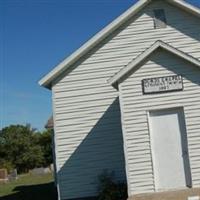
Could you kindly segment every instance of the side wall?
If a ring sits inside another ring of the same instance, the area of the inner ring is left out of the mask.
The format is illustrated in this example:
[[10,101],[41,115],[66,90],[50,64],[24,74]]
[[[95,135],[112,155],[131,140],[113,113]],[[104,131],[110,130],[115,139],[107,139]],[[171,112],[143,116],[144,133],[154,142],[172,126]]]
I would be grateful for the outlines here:
[[[56,147],[57,157],[57,178],[59,185],[61,199],[71,199],[83,197],[91,197],[97,195],[98,189],[98,178],[105,171],[109,172],[114,172],[114,176],[116,180],[126,182],[125,167],[123,148],[123,142],[120,117],[119,102],[117,97],[107,106],[103,104],[104,98],[96,99],[96,103],[98,100],[101,104],[98,109],[92,106],[92,102],[89,98],[93,98],[93,95],[88,95],[88,99],[83,108],[80,107],[79,100],[76,103],[76,96],[72,99],[71,103],[67,102],[66,104],[61,106],[57,105],[57,112],[54,116],[57,118],[56,127],[57,131],[55,136],[57,145]],[[61,120],[63,116],[65,120]]]
[[[53,84],[53,100],[55,127],[56,150],[57,160],[58,180],[62,199],[72,198],[86,196],[92,196],[96,194],[97,183],[96,178],[103,169],[115,170],[119,180],[125,179],[124,169],[123,146],[121,131],[119,106],[117,101],[118,92],[107,83],[108,79],[157,40],[162,40],[195,57],[200,59],[200,24],[198,19],[161,1],[157,1],[148,6],[134,18],[130,20],[92,51],[84,58],[71,68],[72,70],[65,74]],[[168,23],[168,27],[164,29],[155,30],[153,22],[153,8],[164,8],[166,12]],[[147,191],[152,191],[154,187],[149,187]],[[85,154],[91,158],[84,158]],[[75,156],[80,153],[81,157]],[[84,145],[84,151],[81,150]]]
[[[178,107],[183,107],[185,114],[188,138],[189,152],[193,187],[200,187],[200,133],[200,69],[181,59],[172,54],[162,50],[157,50],[144,65],[131,75],[123,82],[120,85],[120,99],[123,115],[124,134],[126,139],[127,151],[127,156],[129,168],[130,186],[131,195],[147,192],[152,192],[155,190],[154,183],[153,168],[151,150],[151,145],[148,121],[148,111],[155,110]],[[174,92],[159,94],[153,94],[143,95],[141,80],[148,78],[169,76],[177,74],[183,76],[184,91]]]

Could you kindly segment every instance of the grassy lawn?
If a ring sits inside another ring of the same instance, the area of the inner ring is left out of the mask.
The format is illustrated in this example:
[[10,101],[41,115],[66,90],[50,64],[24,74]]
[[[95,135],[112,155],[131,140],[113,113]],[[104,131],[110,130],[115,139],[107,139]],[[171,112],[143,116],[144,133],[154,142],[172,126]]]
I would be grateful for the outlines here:
[[42,175],[32,175],[27,174],[23,175],[20,175],[18,179],[18,180],[2,184],[1,182],[0,185],[0,200],[56,200],[56,194],[54,185],[53,181],[53,177],[52,174]]

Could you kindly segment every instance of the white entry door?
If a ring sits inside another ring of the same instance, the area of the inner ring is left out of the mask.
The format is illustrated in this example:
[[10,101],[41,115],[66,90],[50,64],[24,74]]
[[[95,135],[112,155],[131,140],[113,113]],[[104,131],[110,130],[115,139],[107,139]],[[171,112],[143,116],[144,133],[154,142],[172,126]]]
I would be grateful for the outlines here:
[[155,182],[155,186],[157,191],[171,190],[181,188],[183,188],[187,186],[191,186],[191,181],[190,168],[188,154],[188,150],[186,130],[184,115],[182,107],[177,109],[164,110],[158,111],[154,111],[149,113],[149,117],[151,141],[152,154],[154,171]]

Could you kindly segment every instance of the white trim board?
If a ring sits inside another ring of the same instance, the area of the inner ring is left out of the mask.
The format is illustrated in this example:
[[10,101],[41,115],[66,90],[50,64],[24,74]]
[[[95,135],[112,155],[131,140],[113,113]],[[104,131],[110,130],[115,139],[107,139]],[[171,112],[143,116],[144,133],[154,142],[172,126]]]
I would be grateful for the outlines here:
[[108,83],[114,86],[114,87],[119,83],[121,79],[136,67],[143,61],[148,57],[156,50],[159,48],[161,48],[168,51],[181,58],[191,63],[200,68],[200,61],[197,59],[185,53],[162,41],[158,40],[151,46],[142,53],[134,60],[131,62],[121,70],[108,80]]
[[[70,56],[64,60],[64,61],[59,64],[51,71],[39,81],[39,84],[44,87],[51,89],[52,85],[52,82],[60,75],[86,54],[93,48],[109,35],[118,28],[124,23],[128,20],[135,15],[148,4],[154,0],[140,0],[129,9],[101,31],[98,33],[81,47]],[[198,17],[200,17],[200,9],[182,0],[166,0],[167,2],[176,6]]]

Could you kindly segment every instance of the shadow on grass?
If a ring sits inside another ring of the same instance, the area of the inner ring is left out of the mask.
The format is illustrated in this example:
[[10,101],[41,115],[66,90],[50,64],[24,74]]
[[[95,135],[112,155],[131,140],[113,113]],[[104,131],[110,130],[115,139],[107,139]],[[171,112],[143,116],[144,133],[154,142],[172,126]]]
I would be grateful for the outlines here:
[[34,185],[18,186],[14,188],[13,192],[17,192],[16,193],[1,197],[0,196],[0,200],[57,200],[56,187],[55,189],[54,184],[55,183],[51,182],[49,183]]

